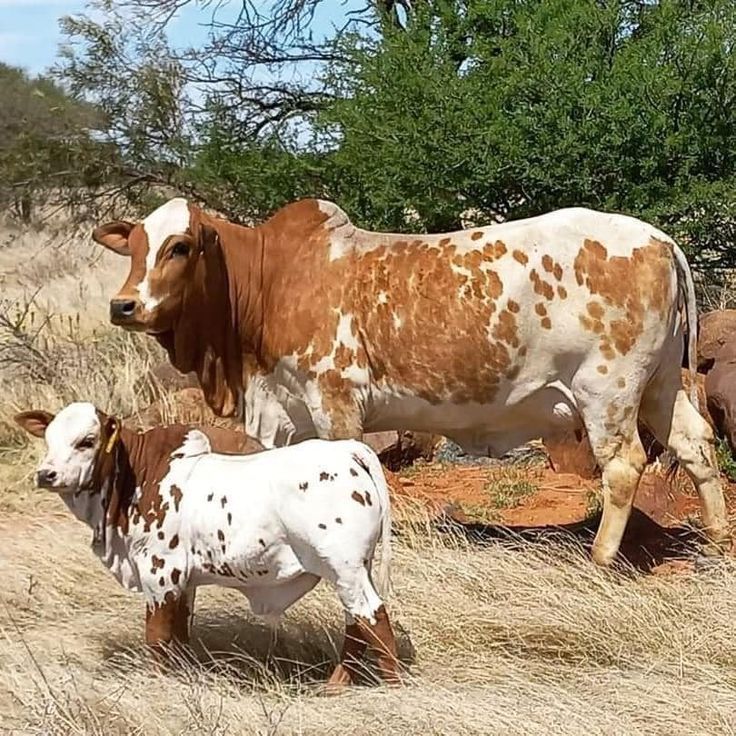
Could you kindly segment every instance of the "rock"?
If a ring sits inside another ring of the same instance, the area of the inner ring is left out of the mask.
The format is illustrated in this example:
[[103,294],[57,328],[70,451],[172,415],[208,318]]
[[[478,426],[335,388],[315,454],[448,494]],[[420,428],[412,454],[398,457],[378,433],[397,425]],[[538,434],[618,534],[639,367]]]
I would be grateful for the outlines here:
[[700,315],[698,322],[698,371],[705,374],[712,368],[717,354],[736,332],[736,310],[727,309],[710,311]]
[[363,441],[375,451],[383,465],[394,472],[411,465],[420,458],[428,462],[434,458],[435,451],[441,439],[439,436],[428,433],[420,432],[404,431],[398,432],[393,431],[389,432],[367,433],[363,436]]
[[134,388],[136,395],[147,401],[153,402],[159,400],[168,393],[184,389],[200,387],[195,372],[183,374],[178,371],[168,362],[161,362],[153,366],[142,376],[135,381]]
[[235,419],[219,417],[214,414],[205,401],[203,393],[200,388],[185,388],[161,397],[145,409],[123,420],[125,425],[137,429],[147,429],[154,426],[177,423],[195,426],[203,431],[209,438],[215,451],[248,454],[262,450],[263,446],[256,440],[245,434],[242,423]]
[[556,473],[573,473],[585,479],[592,479],[600,475],[596,461],[594,457],[585,430],[580,430],[576,432],[571,431],[552,438],[544,438],[543,443],[549,459],[550,465]]

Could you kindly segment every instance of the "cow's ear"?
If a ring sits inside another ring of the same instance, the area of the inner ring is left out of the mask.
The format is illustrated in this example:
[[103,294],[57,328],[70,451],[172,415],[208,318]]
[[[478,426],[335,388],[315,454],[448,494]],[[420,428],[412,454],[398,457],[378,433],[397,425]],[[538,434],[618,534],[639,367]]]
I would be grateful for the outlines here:
[[39,410],[17,413],[14,418],[17,424],[30,434],[37,437],[43,437],[48,426],[54,418],[54,415],[48,412]]
[[199,245],[201,251],[206,252],[213,250],[219,246],[219,236],[216,229],[202,222],[199,226]]
[[110,222],[95,228],[92,234],[93,240],[119,255],[127,256],[131,255],[128,243],[130,234],[135,224],[123,220]]

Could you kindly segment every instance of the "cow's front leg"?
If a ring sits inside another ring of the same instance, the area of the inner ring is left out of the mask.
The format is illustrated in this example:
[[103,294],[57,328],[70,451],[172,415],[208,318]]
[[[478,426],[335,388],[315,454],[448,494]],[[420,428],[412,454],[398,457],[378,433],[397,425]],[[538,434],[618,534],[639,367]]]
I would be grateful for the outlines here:
[[[342,382],[348,383],[339,376],[327,381],[324,377],[339,373],[334,370],[330,370],[320,376],[316,383],[316,390],[312,392],[314,401],[310,402],[309,408],[317,435],[321,439],[329,440],[352,439],[361,440],[363,432],[363,420],[361,407],[349,389]],[[333,385],[333,381],[337,382],[339,389]]]

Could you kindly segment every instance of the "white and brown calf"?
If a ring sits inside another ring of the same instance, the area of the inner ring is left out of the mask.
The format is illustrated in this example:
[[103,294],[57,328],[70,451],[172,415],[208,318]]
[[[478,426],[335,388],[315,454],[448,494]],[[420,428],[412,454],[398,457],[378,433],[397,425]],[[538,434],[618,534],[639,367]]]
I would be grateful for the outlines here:
[[246,456],[213,453],[206,435],[184,426],[160,427],[141,433],[132,432],[88,403],[71,403],[56,416],[38,411],[20,413],[15,420],[32,435],[46,437],[47,452],[37,471],[37,486],[58,492],[74,515],[94,529],[93,550],[126,589],[143,592],[146,602],[146,641],[156,649],[171,642],[187,643],[196,587],[215,584],[242,590],[254,613],[276,619],[324,578],[334,585],[345,611],[347,624],[343,653],[329,683],[338,687],[352,682],[358,658],[367,647],[375,652],[380,672],[385,681],[398,682],[395,642],[388,615],[371,579],[371,565],[379,537],[382,543],[378,582],[387,581],[390,558],[390,507],[386,482],[376,455],[361,442],[310,440],[295,446]]

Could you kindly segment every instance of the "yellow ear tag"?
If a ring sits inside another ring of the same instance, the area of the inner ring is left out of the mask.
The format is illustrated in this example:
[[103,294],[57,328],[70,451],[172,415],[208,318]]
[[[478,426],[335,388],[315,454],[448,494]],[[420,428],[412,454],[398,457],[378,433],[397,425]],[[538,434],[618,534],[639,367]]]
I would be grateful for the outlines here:
[[105,451],[106,454],[110,454],[119,436],[119,426],[116,422],[115,428],[113,432],[108,441]]

